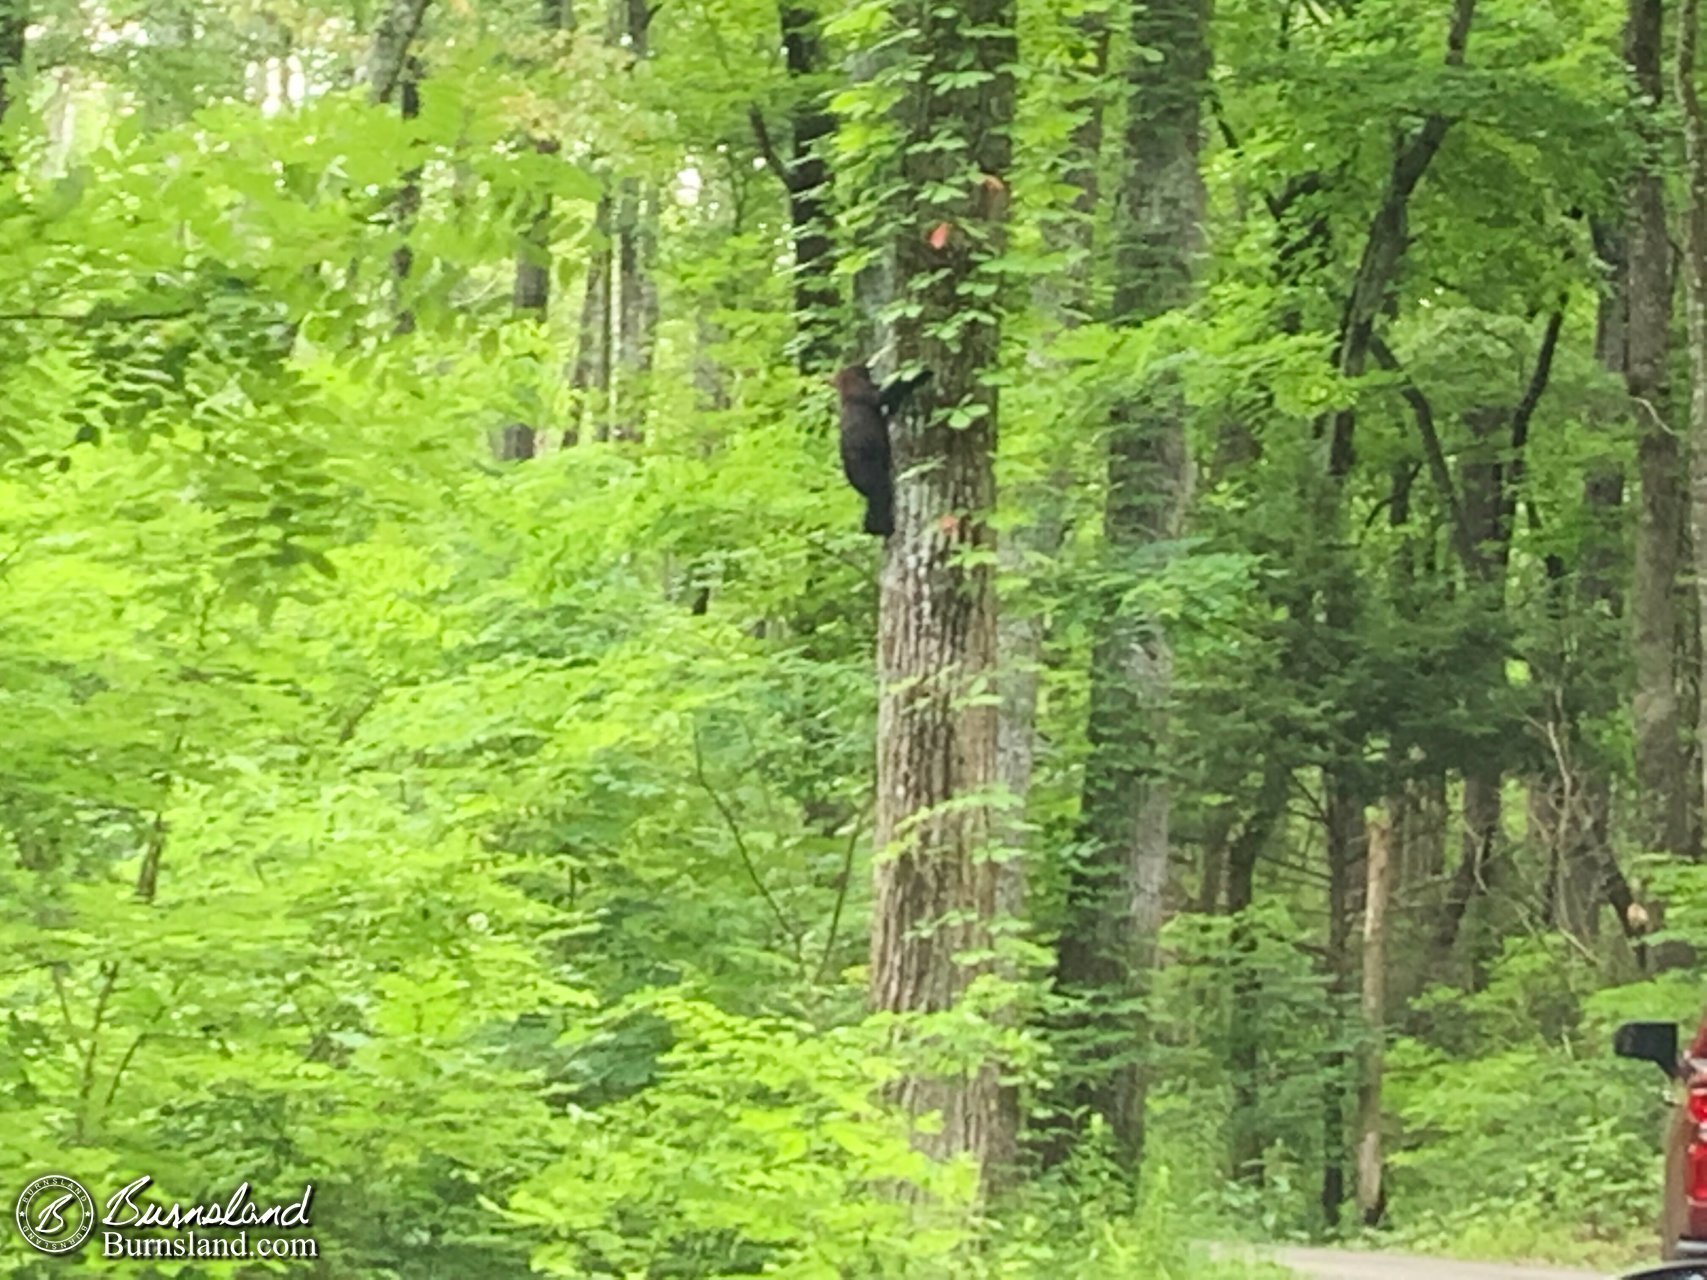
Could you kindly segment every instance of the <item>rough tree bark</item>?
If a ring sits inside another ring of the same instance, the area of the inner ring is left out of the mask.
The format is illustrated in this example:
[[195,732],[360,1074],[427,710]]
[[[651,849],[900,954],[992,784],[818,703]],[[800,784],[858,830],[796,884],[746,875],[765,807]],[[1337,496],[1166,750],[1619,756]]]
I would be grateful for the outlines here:
[[[1699,21],[1698,0],[1680,0],[1676,41],[1675,91],[1683,121],[1687,175],[1683,265],[1690,376],[1689,423],[1690,460],[1690,509],[1697,603],[1697,624],[1701,629],[1700,651],[1707,654],[1707,126],[1694,80]],[[1697,722],[1707,727],[1707,681],[1697,681],[1702,702]],[[1698,756],[1707,763],[1707,751]]]
[[[1679,701],[1677,589],[1687,500],[1678,436],[1673,430],[1667,373],[1672,287],[1663,177],[1658,154],[1642,155],[1629,185],[1625,234],[1627,276],[1624,376],[1638,432],[1638,473],[1640,492],[1632,602],[1636,688],[1633,704],[1640,831],[1647,849],[1685,853],[1689,842],[1688,790]],[[1662,95],[1662,0],[1628,0],[1625,59],[1639,99],[1637,118],[1649,134],[1654,130]]]
[[[1000,309],[967,303],[994,283],[989,263],[1003,251],[1015,92],[1016,18],[1014,0],[903,0],[895,14],[898,29],[910,33],[896,54],[912,63],[918,79],[895,115],[903,137],[898,163],[904,197],[892,228],[893,278],[913,306],[895,320],[892,338],[902,366],[930,368],[936,376],[893,423],[896,532],[886,541],[880,586],[876,865],[870,978],[872,1003],[879,1011],[930,1013],[954,1007],[989,961],[963,958],[990,953],[1001,876],[989,858],[996,796],[997,710],[993,697],[996,639],[993,509],[997,396],[992,380],[1000,336]],[[987,1057],[953,1074],[916,1066],[896,1086],[898,1101],[913,1116],[940,1112],[941,1126],[916,1138],[924,1150],[942,1157],[971,1154],[992,1187],[1015,1160],[1018,1104]]]
[[[1163,759],[1173,659],[1160,623],[1127,613],[1117,588],[1102,605],[1092,655],[1087,760],[1082,804],[1083,848],[1071,871],[1057,966],[1058,984],[1086,1008],[1079,1060],[1069,1064],[1068,1117],[1103,1116],[1122,1164],[1137,1168],[1144,1137],[1146,1027],[1138,1005],[1149,983],[1168,864],[1169,791]],[[1209,77],[1208,10],[1203,0],[1155,0],[1132,8],[1132,44],[1157,55],[1130,58],[1123,164],[1114,213],[1115,323],[1133,326],[1190,302],[1202,234],[1204,191],[1199,165],[1202,103]],[[1114,407],[1109,435],[1104,529],[1111,581],[1140,575],[1145,553],[1179,536],[1190,485],[1190,464],[1185,442],[1186,406],[1179,386],[1164,375]]]

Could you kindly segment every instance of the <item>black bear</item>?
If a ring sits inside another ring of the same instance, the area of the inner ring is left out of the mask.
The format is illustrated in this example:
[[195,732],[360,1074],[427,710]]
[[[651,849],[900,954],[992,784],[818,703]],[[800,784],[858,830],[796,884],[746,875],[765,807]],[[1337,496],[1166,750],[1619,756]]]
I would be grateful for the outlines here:
[[839,371],[832,379],[840,400],[840,448],[844,473],[852,487],[866,499],[865,533],[885,537],[893,532],[893,483],[889,425],[890,417],[906,396],[931,377],[928,370],[906,379],[897,379],[880,391],[865,365],[853,365]]

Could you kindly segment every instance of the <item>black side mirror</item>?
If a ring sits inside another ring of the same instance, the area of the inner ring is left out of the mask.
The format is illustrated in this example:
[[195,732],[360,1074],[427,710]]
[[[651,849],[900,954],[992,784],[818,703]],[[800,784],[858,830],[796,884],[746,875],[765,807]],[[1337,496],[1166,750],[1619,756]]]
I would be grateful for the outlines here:
[[1615,1033],[1613,1043],[1614,1053],[1619,1057],[1654,1062],[1669,1076],[1676,1075],[1679,1061],[1678,1028],[1674,1022],[1632,1022],[1621,1025]]
[[[1676,1263],[1627,1275],[1622,1280],[1707,1280],[1707,1263]],[[1632,1024],[1636,1025],[1654,1025],[1652,1024]]]

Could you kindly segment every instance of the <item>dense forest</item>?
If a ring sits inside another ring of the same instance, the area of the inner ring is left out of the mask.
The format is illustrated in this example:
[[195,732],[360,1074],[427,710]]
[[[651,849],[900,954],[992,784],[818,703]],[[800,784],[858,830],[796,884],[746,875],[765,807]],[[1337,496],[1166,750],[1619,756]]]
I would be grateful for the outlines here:
[[[463,0],[0,0],[0,1161],[8,1196],[43,1173],[76,1177],[100,1199],[145,1175],[160,1203],[312,1198],[313,1275],[328,1277],[1198,1277],[1278,1275],[1201,1242],[1310,1240],[1608,1264],[1653,1251],[1664,1082],[1609,1050],[1623,1018],[1697,1018],[1707,957],[1707,148],[1690,0]],[[250,1276],[259,1262],[50,1258],[7,1228],[0,1274]]]

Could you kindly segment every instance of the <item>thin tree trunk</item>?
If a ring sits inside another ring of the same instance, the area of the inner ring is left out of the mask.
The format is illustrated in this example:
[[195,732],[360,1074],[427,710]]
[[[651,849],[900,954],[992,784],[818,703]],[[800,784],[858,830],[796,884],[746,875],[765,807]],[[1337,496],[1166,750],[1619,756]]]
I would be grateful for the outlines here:
[[[1367,842],[1363,819],[1363,801],[1345,774],[1326,773],[1326,841],[1328,864],[1328,931],[1327,948],[1328,992],[1336,1021],[1343,1017],[1352,987],[1352,880],[1356,862]],[[1324,1223],[1330,1231],[1337,1228],[1346,1194],[1348,1056],[1342,1047],[1334,1047],[1325,1055],[1322,1094],[1323,1146],[1320,1203]]]
[[1356,1203],[1363,1223],[1376,1226],[1385,1212],[1382,1141],[1382,1099],[1386,1004],[1387,946],[1387,913],[1394,860],[1392,856],[1393,827],[1384,819],[1369,823],[1363,932],[1361,1006],[1365,1047],[1358,1098]]
[[[416,326],[416,316],[407,296],[408,282],[413,272],[414,254],[407,235],[420,212],[422,200],[420,183],[421,168],[413,167],[405,172],[403,184],[398,191],[393,208],[393,224],[404,237],[394,249],[391,260],[395,315],[393,333],[399,336],[414,333]],[[406,58],[398,92],[400,115],[405,120],[417,119],[420,109],[419,89],[421,72],[420,61],[411,55]]]
[[[1015,508],[1037,512],[1034,520],[1012,528],[1000,541],[999,556],[1003,581],[1010,584],[998,626],[998,650],[1003,702],[999,729],[999,773],[1009,806],[1001,826],[1004,852],[1001,910],[1014,921],[1022,919],[1026,900],[1028,840],[1025,805],[1032,784],[1047,607],[1032,598],[1055,568],[1065,532],[1066,500],[1076,481],[1068,466],[1075,420],[1067,419],[1052,442],[1055,453],[1045,481],[1022,495]],[[1070,21],[1068,34],[1091,67],[1070,70],[1066,96],[1071,109],[1082,112],[1082,121],[1072,135],[1059,177],[1073,193],[1065,208],[1051,210],[1042,227],[1047,244],[1065,261],[1061,273],[1039,283],[1034,299],[1055,338],[1077,329],[1090,313],[1093,230],[1100,195],[1098,162],[1103,142],[1103,84],[1108,44],[1107,15],[1093,10]],[[1037,1125],[1039,1151],[1046,1164],[1064,1158],[1071,1144],[1071,1127],[1048,1121]],[[1066,372],[1047,341],[1031,359],[1038,368],[1059,374]]]
[[[1160,621],[1131,615],[1112,594],[1103,604],[1092,656],[1087,759],[1082,806],[1085,848],[1072,872],[1058,958],[1057,982],[1088,1008],[1079,1061],[1067,1063],[1069,1117],[1102,1116],[1122,1165],[1136,1170],[1143,1147],[1148,1029],[1141,1006],[1153,964],[1169,858],[1169,790],[1164,761],[1172,680],[1172,652]],[[1155,0],[1132,9],[1133,46],[1157,55],[1131,57],[1123,167],[1115,213],[1115,323],[1129,326],[1190,303],[1202,234],[1204,191],[1199,165],[1202,102],[1209,73],[1208,12],[1204,0]],[[1137,573],[1140,558],[1180,535],[1192,479],[1185,441],[1186,404],[1178,383],[1164,374],[1111,412],[1104,532],[1111,579]]]
[[[1562,636],[1558,702],[1569,711],[1560,718],[1554,752],[1559,772],[1552,785],[1563,794],[1560,834],[1562,917],[1592,936],[1597,930],[1598,905],[1612,893],[1628,901],[1628,891],[1614,888],[1624,883],[1610,840],[1611,802],[1611,764],[1595,752],[1580,728],[1584,722],[1613,714],[1617,706],[1616,673],[1621,662],[1620,646],[1600,618],[1621,618],[1624,606],[1617,583],[1624,476],[1616,461],[1600,461],[1583,481],[1583,500],[1587,531],[1578,577],[1575,643]],[[1608,372],[1622,379],[1625,375],[1629,279],[1623,233],[1606,223],[1590,224],[1596,251],[1605,268],[1606,281],[1597,304],[1595,358]]]
[[[1477,770],[1464,779],[1459,863],[1451,878],[1436,929],[1434,945],[1437,956],[1443,958],[1451,954],[1472,900],[1487,891],[1491,870],[1499,853],[1501,822],[1500,777],[1498,771]],[[1472,956],[1472,971],[1476,965],[1476,957]]]
[[638,180],[630,178],[619,183],[616,206],[617,240],[616,392],[617,412],[613,433],[616,439],[637,440],[644,434],[645,402],[652,362],[657,313],[655,284],[650,275],[654,251],[654,211]]
[[[392,0],[374,35],[368,63],[369,99],[378,106],[397,99],[401,116],[405,121],[419,117],[421,64],[411,49],[422,25],[429,0]],[[406,284],[413,271],[414,254],[406,235],[419,212],[421,203],[420,168],[412,167],[404,172],[402,184],[392,200],[391,224],[400,238],[391,255],[391,275],[394,297],[393,333],[400,336],[414,332],[417,319],[405,296]]]
[[1228,849],[1227,912],[1234,922],[1230,941],[1232,1010],[1229,1032],[1229,1070],[1233,1096],[1230,1162],[1233,1179],[1260,1184],[1267,1132],[1262,1123],[1263,1116],[1257,1005],[1261,995],[1260,974],[1252,958],[1257,942],[1248,913],[1254,902],[1255,865],[1283,813],[1290,782],[1289,770],[1272,757],[1264,763],[1262,781],[1252,815]]
[[[935,380],[906,404],[893,424],[896,529],[885,545],[880,591],[876,864],[870,975],[872,1005],[883,1012],[932,1013],[955,1007],[976,975],[989,970],[1002,877],[990,859],[997,778],[997,707],[986,695],[995,678],[997,616],[993,528],[997,394],[990,376],[999,354],[1000,304],[977,316],[966,313],[967,291],[998,283],[990,264],[1004,251],[1017,49],[1014,0],[960,0],[946,11],[939,0],[907,0],[898,7],[899,30],[914,32],[897,54],[920,62],[916,90],[897,108],[899,188],[910,207],[897,211],[892,277],[913,306],[893,322],[893,347],[904,367],[931,369]],[[941,1123],[915,1136],[922,1148],[937,1157],[972,1155],[988,1187],[998,1186],[1016,1158],[1018,1105],[989,1048],[952,1073],[917,1065],[896,1084],[897,1100],[914,1117],[938,1112]],[[955,229],[945,238],[922,238],[914,229],[942,224]],[[962,84],[968,69],[980,72],[975,85]],[[937,146],[946,138],[960,138],[962,148]],[[951,409],[966,420],[950,427]]]
[[1425,775],[1417,782],[1414,802],[1407,814],[1409,821],[1398,846],[1404,852],[1402,885],[1407,889],[1439,885],[1444,878],[1447,825],[1447,779],[1444,771],[1436,771]]
[[815,10],[796,3],[783,3],[777,11],[792,102],[789,109],[790,154],[779,155],[762,112],[755,104],[750,111],[750,120],[762,154],[781,181],[787,197],[794,260],[792,280],[796,362],[802,371],[827,369],[841,356],[839,330],[840,292],[834,273],[834,243],[830,235],[828,150],[837,124],[825,101],[826,86],[814,82],[825,68],[822,44]]
[[[1681,591],[1678,597],[1679,640],[1677,645],[1678,687],[1682,760],[1680,766],[1687,783],[1683,805],[1685,816],[1685,843],[1681,852],[1693,859],[1703,858],[1703,808],[1707,795],[1701,738],[1702,724],[1702,626],[1699,589]],[[1684,524],[1684,540],[1679,559],[1680,565],[1691,568],[1698,563],[1691,517],[1686,509]],[[1683,462],[1687,493],[1692,454],[1686,454]]]
[[[1427,116],[1410,135],[1394,147],[1386,187],[1365,235],[1359,263],[1343,307],[1334,367],[1341,377],[1351,381],[1365,374],[1370,356],[1379,349],[1376,321],[1390,305],[1391,292],[1409,246],[1409,203],[1451,129],[1452,117],[1438,113]],[[1360,806],[1352,758],[1342,755],[1323,766],[1323,784],[1328,810],[1326,829],[1329,884],[1329,936],[1325,966],[1332,993],[1344,995],[1349,967],[1349,878],[1358,851],[1352,846],[1355,825],[1347,816]],[[1356,408],[1350,404],[1327,417],[1328,453],[1325,482],[1316,482],[1315,537],[1327,547],[1347,544],[1345,489],[1355,461]],[[1344,1054],[1336,1049],[1328,1054],[1323,1087],[1323,1151],[1320,1205],[1325,1225],[1336,1227],[1344,1198],[1346,1148]],[[1337,551],[1322,568],[1322,625],[1327,646],[1349,644],[1357,615],[1356,583],[1351,566]],[[1447,33],[1445,62],[1448,67],[1463,66],[1477,0],[1455,0]]]
[[1227,876],[1229,844],[1235,819],[1235,811],[1231,804],[1224,803],[1216,805],[1208,816],[1202,843],[1198,891],[1190,910],[1203,914],[1216,914],[1221,908]]
[[611,313],[612,253],[610,232],[611,202],[608,193],[601,195],[596,206],[593,243],[590,249],[578,331],[576,356],[571,377],[571,424],[564,438],[565,447],[577,444],[586,419],[591,418],[595,439],[607,440],[610,432],[610,393],[612,366],[612,318]]
[[[549,319],[551,264],[550,232],[552,207],[550,196],[540,196],[518,241],[515,261],[512,300],[513,311],[544,325]],[[537,447],[537,432],[534,425],[522,421],[506,425],[501,431],[495,451],[499,460],[514,461],[534,457]],[[555,154],[559,147],[554,139],[534,139],[534,148],[544,154]]]
[[[549,197],[543,197],[520,238],[516,254],[512,300],[513,310],[519,315],[530,317],[543,326],[548,321],[550,290],[550,256],[549,231],[551,216]],[[532,424],[517,422],[503,427],[496,452],[500,460],[520,460],[533,457],[536,451],[536,429]],[[537,145],[543,150],[555,150],[555,144],[541,140]]]
[[[656,254],[656,192],[638,177],[630,176],[617,180],[614,199],[615,261],[614,302],[615,353],[610,437],[620,440],[640,440],[643,436],[658,317],[658,297],[653,271]],[[634,65],[649,58],[649,27],[654,11],[645,0],[614,0],[606,33],[612,45],[621,47]]]
[[[1084,43],[1081,52],[1092,60],[1092,70],[1074,83],[1068,101],[1071,108],[1084,114],[1073,135],[1061,178],[1074,192],[1067,208],[1056,213],[1043,228],[1047,243],[1066,260],[1061,274],[1039,285],[1038,304],[1056,335],[1078,328],[1090,308],[1092,228],[1100,194],[1098,162],[1103,141],[1103,115],[1100,79],[1106,67],[1108,33],[1105,15],[1091,11],[1073,22],[1072,33]],[[997,646],[1004,678],[1000,738],[1001,776],[1015,820],[1005,825],[1009,844],[1017,854],[1023,841],[1023,806],[1031,786],[1044,629],[1043,609],[1012,606],[1001,611]],[[1016,528],[1001,542],[999,552],[1004,578],[1024,583],[1043,566],[1051,566],[1059,553],[1064,532],[1063,500],[1074,478],[1057,466],[1040,492],[1026,495],[1039,514],[1033,522]],[[1016,857],[1008,896],[1017,918],[1024,895],[1023,867]],[[1051,361],[1047,352],[1037,358],[1040,364]]]
[[[544,325],[549,318],[552,267],[551,234],[554,207],[549,193],[536,195],[529,203],[516,247],[512,299],[513,311]],[[538,446],[536,425],[518,422],[507,425],[500,434],[495,452],[500,460],[520,460],[534,457]],[[540,15],[542,27],[548,38],[572,25],[573,15],[567,0],[542,0]],[[558,139],[541,136],[530,139],[532,148],[540,155],[557,155],[561,148]]]
[[781,12],[781,24],[788,74],[797,86],[806,85],[791,114],[793,162],[788,178],[789,203],[795,253],[794,302],[801,336],[799,362],[803,369],[823,368],[836,358],[839,300],[827,204],[829,193],[828,155],[837,121],[824,102],[823,89],[810,87],[811,78],[823,70],[823,53],[815,15],[812,8],[786,3]]

